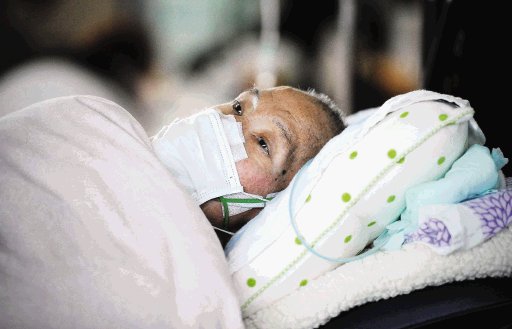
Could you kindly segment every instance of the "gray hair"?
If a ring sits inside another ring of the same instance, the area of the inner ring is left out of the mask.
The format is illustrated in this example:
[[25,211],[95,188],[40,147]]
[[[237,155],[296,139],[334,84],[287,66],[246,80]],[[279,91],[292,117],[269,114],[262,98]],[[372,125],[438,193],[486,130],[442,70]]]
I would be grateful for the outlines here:
[[313,88],[309,88],[306,93],[314,98],[314,99],[329,116],[331,122],[336,131],[336,134],[338,134],[345,128],[344,119],[344,115],[343,111],[339,108],[331,98],[325,94],[316,92]]

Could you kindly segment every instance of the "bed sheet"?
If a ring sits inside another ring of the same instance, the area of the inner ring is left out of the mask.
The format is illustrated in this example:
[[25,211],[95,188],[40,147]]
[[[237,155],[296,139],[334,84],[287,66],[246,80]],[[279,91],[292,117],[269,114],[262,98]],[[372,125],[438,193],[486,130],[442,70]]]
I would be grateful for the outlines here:
[[238,300],[235,295],[221,246],[211,226],[200,210],[178,186],[153,152],[150,141],[143,129],[128,112],[112,102],[93,96],[72,96],[45,101],[0,118],[0,328],[243,328]]

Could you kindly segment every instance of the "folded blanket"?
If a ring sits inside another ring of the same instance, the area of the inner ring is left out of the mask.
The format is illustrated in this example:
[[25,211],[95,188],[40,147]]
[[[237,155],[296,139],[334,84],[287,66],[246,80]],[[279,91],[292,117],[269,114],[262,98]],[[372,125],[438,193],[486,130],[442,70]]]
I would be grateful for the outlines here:
[[476,247],[466,251],[455,252],[447,256],[441,256],[427,246],[417,243],[406,245],[399,250],[380,252],[361,260],[348,263],[309,282],[307,285],[267,307],[258,311],[245,319],[246,328],[315,328],[325,323],[342,312],[365,303],[389,298],[429,286],[436,286],[455,281],[460,281],[488,277],[504,277],[512,275],[512,253],[508,250],[512,244],[512,227],[509,226],[491,239]]
[[[511,220],[512,208],[511,191],[503,189],[505,182],[500,170],[508,161],[499,149],[495,149],[491,152],[487,147],[476,144],[470,147],[452,166],[442,179],[425,182],[409,189],[406,193],[406,208],[401,215],[401,219],[387,226],[388,231],[379,237],[388,241],[383,249],[388,250],[397,249],[406,241],[421,241],[429,243],[438,253],[447,254],[459,249],[469,249],[494,235]],[[481,197],[490,193],[490,197]]]

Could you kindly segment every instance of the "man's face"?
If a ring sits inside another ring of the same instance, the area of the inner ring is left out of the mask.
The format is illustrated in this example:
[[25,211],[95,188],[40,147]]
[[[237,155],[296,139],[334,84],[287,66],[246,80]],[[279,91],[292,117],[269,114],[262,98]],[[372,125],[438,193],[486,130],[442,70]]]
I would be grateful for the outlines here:
[[[287,187],[293,177],[305,162],[314,156],[328,140],[335,135],[335,129],[329,120],[329,116],[316,101],[316,99],[304,92],[290,87],[278,87],[259,91],[254,89],[241,93],[234,101],[214,107],[221,113],[234,116],[237,121],[241,122],[245,143],[247,158],[236,163],[239,178],[245,192],[260,195],[264,197],[270,193],[280,191]],[[217,226],[222,223],[222,212],[220,202],[215,198],[201,205],[202,209],[212,224]],[[235,230],[244,225],[248,220],[256,215],[262,209],[254,209],[230,218],[230,229]]]

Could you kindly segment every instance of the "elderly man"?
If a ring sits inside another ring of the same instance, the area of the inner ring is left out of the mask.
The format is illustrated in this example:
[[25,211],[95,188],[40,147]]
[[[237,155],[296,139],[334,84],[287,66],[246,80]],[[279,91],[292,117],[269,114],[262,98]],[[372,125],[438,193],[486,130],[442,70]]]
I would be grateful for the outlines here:
[[278,87],[264,90],[251,89],[242,93],[232,101],[202,112],[195,116],[174,122],[170,125],[163,128],[153,139],[153,145],[158,156],[199,205],[214,227],[234,232],[256,215],[273,194],[284,189],[303,164],[319,152],[328,140],[342,131],[343,127],[341,112],[327,96],[311,91],[307,92],[289,87]]

